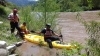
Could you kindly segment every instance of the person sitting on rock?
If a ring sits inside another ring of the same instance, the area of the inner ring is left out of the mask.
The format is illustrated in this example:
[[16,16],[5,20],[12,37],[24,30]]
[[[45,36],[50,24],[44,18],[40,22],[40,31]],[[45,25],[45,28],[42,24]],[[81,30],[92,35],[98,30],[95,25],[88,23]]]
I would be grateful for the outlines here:
[[24,34],[29,34],[29,32],[26,26],[26,22],[22,22],[24,23],[20,25],[20,28]]

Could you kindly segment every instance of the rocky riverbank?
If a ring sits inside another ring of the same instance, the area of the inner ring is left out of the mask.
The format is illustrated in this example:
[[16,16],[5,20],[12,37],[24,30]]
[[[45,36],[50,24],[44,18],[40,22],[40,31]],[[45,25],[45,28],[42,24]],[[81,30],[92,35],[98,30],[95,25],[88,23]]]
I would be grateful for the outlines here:
[[12,44],[8,46],[7,47],[7,42],[5,41],[0,41],[0,56],[18,56],[18,54],[14,54],[13,52],[15,51],[18,46],[22,45],[22,42],[18,42],[14,44]]

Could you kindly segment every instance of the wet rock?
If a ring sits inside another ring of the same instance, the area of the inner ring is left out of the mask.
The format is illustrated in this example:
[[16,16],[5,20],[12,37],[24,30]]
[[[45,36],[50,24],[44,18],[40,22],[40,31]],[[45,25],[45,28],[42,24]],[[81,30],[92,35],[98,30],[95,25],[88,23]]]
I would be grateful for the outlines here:
[[6,49],[7,44],[6,43],[5,41],[0,41],[0,48],[2,48]]
[[13,55],[9,55],[10,56],[17,56],[19,55],[12,53],[17,49],[15,48],[19,46],[22,45],[22,42],[18,42],[9,46],[8,47],[5,41],[0,41],[0,56],[7,56],[9,56],[8,55],[8,54],[12,54]]
[[11,54],[13,55],[8,55],[11,56],[20,56],[17,54]]
[[7,47],[6,47],[10,54],[11,53],[14,51],[15,51],[16,47],[16,45],[12,45]]
[[17,42],[15,45],[18,47],[22,45],[22,42]]
[[6,49],[2,49],[1,47],[0,52],[0,56],[8,56],[8,51]]

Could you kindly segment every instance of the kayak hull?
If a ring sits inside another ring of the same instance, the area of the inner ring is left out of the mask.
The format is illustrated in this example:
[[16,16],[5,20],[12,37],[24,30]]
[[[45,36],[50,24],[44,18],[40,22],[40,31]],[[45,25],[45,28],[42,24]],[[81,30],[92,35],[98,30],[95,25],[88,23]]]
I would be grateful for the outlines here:
[[[41,44],[45,46],[48,46],[47,42],[44,41],[44,37],[42,36],[31,34],[27,34],[27,36],[26,34],[24,38],[26,39],[26,40],[36,44]],[[65,48],[69,50],[72,48],[76,48],[76,46],[73,46],[69,44],[61,44],[60,41],[52,41],[52,44],[54,48],[61,48],[59,49]]]

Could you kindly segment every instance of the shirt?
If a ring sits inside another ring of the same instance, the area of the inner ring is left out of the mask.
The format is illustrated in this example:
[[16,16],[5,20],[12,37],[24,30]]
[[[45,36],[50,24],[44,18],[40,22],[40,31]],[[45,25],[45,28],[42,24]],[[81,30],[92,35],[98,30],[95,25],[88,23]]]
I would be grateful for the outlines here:
[[22,31],[26,31],[27,29],[27,27],[22,24],[21,26],[20,24],[20,28]]
[[17,13],[14,17],[13,13],[11,13],[8,15],[8,19],[12,22],[18,22],[19,18],[19,15]]

